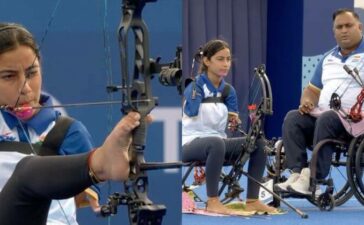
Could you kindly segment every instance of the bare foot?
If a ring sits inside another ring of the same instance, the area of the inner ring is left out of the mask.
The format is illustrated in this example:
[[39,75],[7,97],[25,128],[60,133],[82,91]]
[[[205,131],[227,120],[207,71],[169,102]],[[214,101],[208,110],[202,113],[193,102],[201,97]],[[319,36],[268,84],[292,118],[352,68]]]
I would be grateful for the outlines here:
[[115,127],[112,131],[108,136],[102,146],[97,149],[94,154],[91,160],[91,167],[95,173],[98,179],[103,180],[124,180],[128,178],[129,172],[129,159],[128,152],[131,142],[131,133],[133,129],[140,125],[140,115],[136,112],[131,112],[124,116],[121,120]]
[[234,211],[229,209],[221,203],[218,197],[209,197],[207,201],[206,207],[206,211],[214,213],[229,215],[233,215],[234,213]]
[[245,206],[246,211],[256,211],[258,213],[262,213],[269,214],[277,212],[277,209],[273,207],[267,205],[261,202],[260,200],[256,199],[247,199],[246,204],[246,208]]

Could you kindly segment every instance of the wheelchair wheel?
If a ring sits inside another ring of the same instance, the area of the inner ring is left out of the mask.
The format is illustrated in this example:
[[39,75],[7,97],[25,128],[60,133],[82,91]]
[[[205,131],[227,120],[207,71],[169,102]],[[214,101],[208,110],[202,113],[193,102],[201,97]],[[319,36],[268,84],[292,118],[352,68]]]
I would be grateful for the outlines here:
[[272,147],[268,149],[266,149],[267,157],[266,165],[268,176],[269,178],[276,179],[275,183],[279,182],[282,180],[277,179],[281,177],[281,175],[285,169],[283,165],[284,165],[284,160],[285,158],[283,144],[282,140],[281,139],[274,143],[274,146],[270,146]]
[[339,156],[336,156],[337,153],[334,154],[334,158],[337,157],[332,162],[330,175],[331,177],[335,177],[335,179],[333,179],[334,186],[334,192],[332,197],[334,198],[335,202],[335,206],[340,206],[347,202],[353,195],[353,190],[350,184],[349,180],[347,176],[347,169],[346,164],[348,160],[347,151]]
[[[343,204],[350,199],[353,195],[353,191],[349,182],[346,169],[347,157],[346,151],[340,150],[333,154],[332,164],[330,171],[330,178],[334,178],[333,181],[333,192],[331,196],[334,201],[333,204],[327,204],[325,205],[339,206]],[[284,148],[281,142],[277,141],[276,148],[274,154],[274,158],[269,160],[267,166],[268,174],[271,175],[274,180],[274,183],[284,182],[285,180],[283,175],[285,158]],[[321,202],[308,196],[307,200],[314,205],[319,207],[323,200],[327,203],[329,198],[324,198]],[[279,205],[275,199],[274,201],[274,205]],[[290,197],[289,193],[282,196],[282,197],[286,196]],[[325,208],[330,208],[329,206]],[[364,201],[364,194],[363,199]]]
[[[284,165],[285,157],[283,145],[283,143],[281,139],[280,139],[273,144],[275,145],[270,148],[266,149],[267,156],[266,167],[268,175],[267,176],[268,178],[273,179],[273,184],[284,182],[287,179],[281,174],[283,173],[285,169]],[[276,207],[280,207],[280,200],[277,198],[275,198],[273,196],[273,200],[270,204],[271,206]],[[281,193],[275,193],[277,194],[281,197],[285,197],[280,194]]]
[[326,193],[324,193],[320,195],[317,200],[317,205],[320,209],[322,211],[331,211],[335,206],[335,201],[334,197],[330,194]]
[[358,201],[363,205],[364,205],[364,179],[363,175],[364,159],[364,138],[362,137],[358,137],[360,138],[356,138],[352,141],[352,145],[349,151],[349,158],[347,166],[349,169],[348,168],[348,173],[349,181],[352,186],[354,190],[354,194]]
[[[333,192],[331,195],[334,200],[334,206],[340,206],[347,202],[354,194],[347,175],[347,164],[348,158],[347,153],[350,148],[343,144],[338,144],[336,147],[337,151],[333,154],[331,167],[329,175],[329,178],[331,178],[333,183]],[[312,199],[308,199],[311,203],[319,207],[318,203]]]
[[[311,198],[307,198],[308,201],[312,204],[318,207],[322,210],[328,211],[332,210],[332,208],[336,206],[340,206],[347,202],[353,195],[354,194],[352,189],[348,181],[342,187],[338,187],[334,185],[334,191],[333,195],[326,193],[323,194],[331,196],[329,197],[324,197],[320,199],[315,200]],[[329,204],[332,200],[333,202]]]

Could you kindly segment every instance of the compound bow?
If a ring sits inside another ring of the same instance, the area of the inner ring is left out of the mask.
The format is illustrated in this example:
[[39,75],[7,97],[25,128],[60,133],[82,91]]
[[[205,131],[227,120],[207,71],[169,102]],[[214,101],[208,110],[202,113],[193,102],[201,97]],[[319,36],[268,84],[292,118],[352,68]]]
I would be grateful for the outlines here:
[[[149,59],[149,41],[147,28],[142,18],[142,10],[147,2],[155,2],[158,0],[123,0],[123,17],[118,29],[120,54],[122,71],[122,86],[109,86],[107,90],[112,91],[122,90],[122,110],[125,114],[130,111],[136,111],[140,113],[142,118],[140,126],[133,132],[133,141],[129,153],[131,159],[129,180],[124,183],[125,194],[115,193],[109,197],[108,203],[102,207],[101,215],[106,216],[116,214],[118,205],[128,205],[129,219],[131,225],[161,224],[163,217],[166,213],[166,209],[164,205],[153,204],[147,195],[148,187],[148,178],[146,170],[182,167],[180,162],[170,163],[149,163],[145,162],[144,155],[147,127],[145,118],[157,104],[157,99],[152,94],[151,85],[151,81],[153,74],[161,71],[162,65],[156,61]],[[135,38],[135,47],[134,70],[132,75],[129,74],[128,65],[128,34],[132,31]]]
[[222,184],[219,190],[219,196],[227,186],[227,192],[224,197],[223,202],[228,202],[238,197],[242,190],[239,184],[239,180],[243,174],[243,167],[249,158],[251,153],[255,150],[256,146],[256,141],[260,138],[264,138],[264,131],[263,133],[264,125],[265,115],[273,115],[272,104],[272,92],[270,83],[268,78],[265,72],[265,65],[261,65],[257,68],[255,68],[255,72],[252,84],[257,80],[258,84],[258,87],[253,87],[251,85],[250,89],[255,88],[253,96],[253,100],[256,99],[259,93],[260,102],[257,104],[253,102],[250,102],[248,108],[250,112],[250,119],[251,121],[249,129],[245,136],[246,140],[242,148],[243,150],[237,158],[230,171],[230,172],[222,177]]
[[[349,113],[345,112],[341,107],[341,96],[334,92],[331,97],[330,102],[330,108],[335,110],[344,114],[345,119],[348,119],[353,122],[356,123],[362,120],[362,107],[364,100],[364,84],[359,74],[359,70],[355,67],[352,71],[347,65],[344,65],[343,68],[353,79],[361,88],[361,90],[357,96],[356,101],[356,103],[350,108]],[[339,88],[341,85],[340,83]]]

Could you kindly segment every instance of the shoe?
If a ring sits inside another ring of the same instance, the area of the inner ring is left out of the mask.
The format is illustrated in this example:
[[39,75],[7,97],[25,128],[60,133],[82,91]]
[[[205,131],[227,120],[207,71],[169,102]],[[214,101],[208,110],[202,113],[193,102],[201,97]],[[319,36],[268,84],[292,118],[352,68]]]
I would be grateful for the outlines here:
[[[298,194],[309,195],[313,194],[311,193],[313,192],[309,190],[310,186],[310,169],[308,168],[303,168],[301,172],[298,179],[287,187],[288,190]],[[321,194],[321,190],[319,185],[316,185],[316,188],[315,195],[318,196]]]
[[297,181],[300,175],[299,173],[292,173],[286,181],[282,183],[279,183],[274,185],[274,190],[281,191],[286,191],[286,192],[288,191],[287,187],[293,183]]

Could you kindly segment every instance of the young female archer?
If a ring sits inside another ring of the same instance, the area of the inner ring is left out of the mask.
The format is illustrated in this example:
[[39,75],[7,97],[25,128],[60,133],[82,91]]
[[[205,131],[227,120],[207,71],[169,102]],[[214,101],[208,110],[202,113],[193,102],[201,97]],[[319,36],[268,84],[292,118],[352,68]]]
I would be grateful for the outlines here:
[[[0,192],[3,187],[11,175],[18,161],[22,158],[30,154],[35,154],[38,150],[36,146],[41,146],[47,138],[48,135],[59,121],[61,114],[52,108],[41,108],[41,106],[48,106],[53,105],[49,96],[42,92],[42,75],[40,53],[36,42],[32,35],[26,28],[19,24],[11,23],[0,23],[0,105],[3,108],[0,113]],[[91,151],[94,148],[92,143],[90,134],[82,123],[76,120],[72,120],[65,131],[64,138],[59,140],[60,144],[55,150],[54,154],[59,155],[69,155],[82,153]],[[77,225],[76,216],[76,207],[74,197],[70,199],[52,203],[48,219],[48,223],[54,223],[62,225]],[[83,194],[79,195],[79,203],[84,204],[87,200],[94,210],[97,211],[99,207],[98,200],[98,188],[95,186],[86,190]],[[56,133],[62,132],[56,129]]]
[[[234,88],[226,83],[224,79],[227,75],[231,66],[232,57],[229,44],[222,40],[211,40],[205,44],[202,50],[201,66],[200,73],[195,80],[188,85],[184,93],[185,101],[183,107],[182,130],[182,143],[183,147],[182,158],[183,162],[202,161],[206,163],[206,185],[208,198],[206,208],[209,212],[225,214],[236,214],[236,212],[228,209],[220,202],[218,194],[218,185],[222,167],[225,161],[233,162],[242,150],[242,145],[245,141],[245,137],[233,138],[228,138],[225,132],[228,121],[239,121],[237,99],[236,93]],[[246,206],[245,210],[249,212],[269,213],[273,213],[277,210],[264,204],[258,199],[259,191],[259,185],[252,182],[248,182]],[[257,180],[261,180],[264,170],[266,157],[263,150],[264,144],[262,140],[257,140],[257,147],[251,155],[248,169],[248,173]]]

